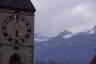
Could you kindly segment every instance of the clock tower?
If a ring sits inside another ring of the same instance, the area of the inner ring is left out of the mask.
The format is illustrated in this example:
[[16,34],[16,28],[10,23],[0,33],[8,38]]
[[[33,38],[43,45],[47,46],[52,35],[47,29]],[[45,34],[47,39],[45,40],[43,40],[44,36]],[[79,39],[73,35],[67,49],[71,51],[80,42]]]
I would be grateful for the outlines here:
[[1,0],[0,3],[0,64],[33,64],[34,48],[34,15],[35,9],[32,3],[31,4],[31,0]]

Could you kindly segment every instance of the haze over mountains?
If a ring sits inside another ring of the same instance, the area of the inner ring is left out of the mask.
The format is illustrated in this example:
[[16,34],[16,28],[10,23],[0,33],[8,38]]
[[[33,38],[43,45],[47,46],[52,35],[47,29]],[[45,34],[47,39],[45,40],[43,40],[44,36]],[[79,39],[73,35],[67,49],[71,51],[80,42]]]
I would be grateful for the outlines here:
[[[96,48],[96,26],[93,27],[93,28],[84,32],[74,33],[71,32],[67,30],[64,31],[59,33],[58,35],[54,37],[50,37],[39,35],[39,37],[36,33],[35,36],[35,59],[38,60],[42,60],[47,61],[51,59],[52,60],[60,62],[62,64],[90,64],[91,61],[96,54],[96,50],[95,52]],[[36,40],[37,39],[39,40]]]

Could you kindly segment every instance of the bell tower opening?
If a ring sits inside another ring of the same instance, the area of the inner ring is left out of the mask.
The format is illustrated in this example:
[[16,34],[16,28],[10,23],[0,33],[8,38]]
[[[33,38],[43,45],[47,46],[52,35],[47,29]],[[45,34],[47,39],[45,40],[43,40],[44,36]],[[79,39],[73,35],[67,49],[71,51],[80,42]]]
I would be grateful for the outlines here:
[[15,54],[12,55],[9,61],[9,64],[22,64],[21,61],[21,60],[19,55],[15,53]]

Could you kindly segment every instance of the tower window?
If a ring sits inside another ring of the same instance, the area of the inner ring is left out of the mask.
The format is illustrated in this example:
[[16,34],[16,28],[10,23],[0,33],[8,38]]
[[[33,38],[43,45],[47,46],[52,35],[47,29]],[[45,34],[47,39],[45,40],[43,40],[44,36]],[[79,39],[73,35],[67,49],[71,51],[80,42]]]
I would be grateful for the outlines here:
[[15,53],[15,54],[12,55],[10,59],[9,64],[22,64],[21,61],[21,60],[19,55]]

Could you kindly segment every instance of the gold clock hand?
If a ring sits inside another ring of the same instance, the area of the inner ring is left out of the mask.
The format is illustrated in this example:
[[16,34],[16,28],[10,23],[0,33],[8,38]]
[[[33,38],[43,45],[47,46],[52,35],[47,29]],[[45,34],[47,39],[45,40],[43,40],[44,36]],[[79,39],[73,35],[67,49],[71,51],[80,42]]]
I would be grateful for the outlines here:
[[18,24],[16,22],[16,37],[18,37],[19,29],[18,28]]
[[19,30],[17,25],[16,32],[16,37],[23,38],[24,36]]
[[16,22],[16,37],[18,37],[19,30],[18,23],[17,16],[15,14],[13,17]]
[[19,38],[23,38],[25,36],[20,32],[19,31],[18,36]]
[[24,37],[23,32],[22,34],[19,30],[19,23],[16,15],[16,37],[23,38]]

